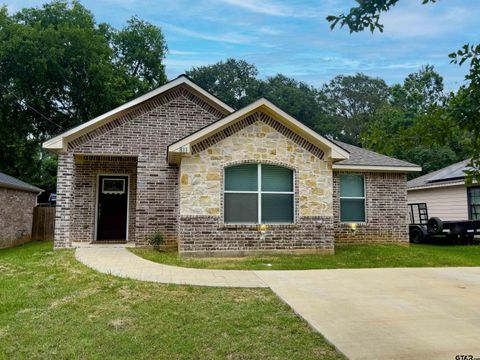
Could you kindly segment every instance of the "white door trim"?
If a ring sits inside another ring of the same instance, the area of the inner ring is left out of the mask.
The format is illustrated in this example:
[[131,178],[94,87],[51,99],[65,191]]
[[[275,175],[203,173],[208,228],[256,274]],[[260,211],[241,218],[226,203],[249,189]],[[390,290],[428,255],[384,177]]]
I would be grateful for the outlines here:
[[94,238],[93,236],[94,241],[97,241],[98,231],[98,212],[99,190],[100,182],[99,178],[102,176],[121,177],[127,177],[127,207],[126,230],[126,241],[129,242],[129,218],[130,196],[130,174],[116,173],[97,173],[96,177],[95,196],[95,210],[94,233]]

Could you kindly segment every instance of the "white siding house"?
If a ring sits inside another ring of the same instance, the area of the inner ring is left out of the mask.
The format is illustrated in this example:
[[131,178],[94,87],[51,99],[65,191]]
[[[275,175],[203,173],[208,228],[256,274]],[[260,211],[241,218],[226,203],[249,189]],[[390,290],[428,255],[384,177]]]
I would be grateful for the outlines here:
[[476,184],[470,186],[466,186],[464,180],[465,175],[464,171],[467,167],[469,160],[465,160],[412,180],[407,183],[407,195],[409,204],[420,203],[427,203],[428,217],[438,217],[443,220],[455,220],[480,219],[480,186]]

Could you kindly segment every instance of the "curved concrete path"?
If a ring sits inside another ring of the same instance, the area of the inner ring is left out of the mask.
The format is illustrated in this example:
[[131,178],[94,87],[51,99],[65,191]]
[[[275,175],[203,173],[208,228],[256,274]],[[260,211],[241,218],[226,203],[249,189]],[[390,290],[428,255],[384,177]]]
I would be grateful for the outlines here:
[[138,280],[170,284],[207,286],[212,287],[267,287],[269,286],[252,271],[230,270],[218,270],[187,268],[165,265],[150,261],[142,258],[134,254],[122,247],[85,247],[76,249],[75,255],[77,259],[84,264],[100,272]]
[[480,267],[458,268],[410,268],[283,271],[247,271],[190,269],[164,265],[145,260],[122,248],[77,248],[76,256],[79,261],[101,272],[140,280],[167,283],[228,287],[269,287],[298,314],[350,359],[455,359],[456,355],[465,354],[480,358]]

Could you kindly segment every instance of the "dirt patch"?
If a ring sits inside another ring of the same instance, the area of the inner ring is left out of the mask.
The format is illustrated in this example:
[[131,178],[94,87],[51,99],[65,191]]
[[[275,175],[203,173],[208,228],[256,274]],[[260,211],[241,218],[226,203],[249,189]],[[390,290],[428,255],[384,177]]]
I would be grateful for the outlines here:
[[132,324],[132,320],[127,318],[121,318],[119,319],[114,319],[109,322],[109,326],[118,331],[121,330],[122,330],[128,327]]

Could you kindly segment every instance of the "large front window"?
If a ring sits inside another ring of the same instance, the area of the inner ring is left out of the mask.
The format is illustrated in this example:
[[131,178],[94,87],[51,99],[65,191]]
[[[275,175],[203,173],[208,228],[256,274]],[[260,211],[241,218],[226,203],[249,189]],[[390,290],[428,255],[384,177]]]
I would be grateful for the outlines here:
[[364,176],[360,175],[349,175],[340,175],[340,217],[342,222],[366,222],[365,199],[365,189]]
[[272,165],[260,164],[244,164],[225,168],[224,219],[225,223],[243,224],[286,224],[294,222],[294,178],[293,171],[287,168]]
[[474,220],[480,220],[480,187],[472,187],[468,188],[468,195],[469,215],[469,219]]

